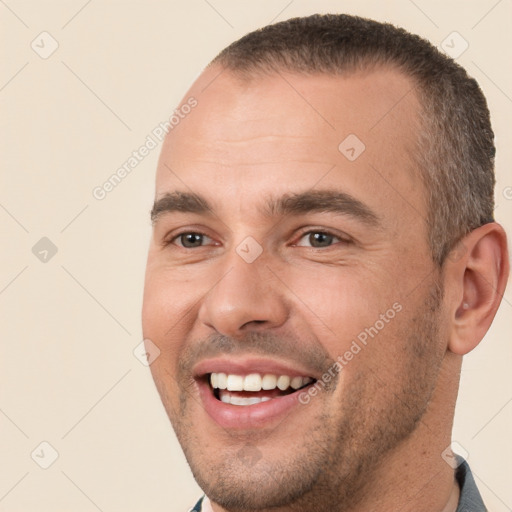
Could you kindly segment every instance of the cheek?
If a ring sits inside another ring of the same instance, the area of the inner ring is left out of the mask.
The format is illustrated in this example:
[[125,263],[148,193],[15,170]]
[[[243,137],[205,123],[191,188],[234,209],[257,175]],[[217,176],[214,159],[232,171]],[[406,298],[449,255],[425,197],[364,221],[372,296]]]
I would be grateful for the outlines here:
[[186,286],[172,278],[176,276],[176,272],[163,272],[149,266],[146,275],[142,312],[142,323],[143,337],[152,341],[160,351],[160,355],[150,366],[155,381],[159,381],[168,388],[174,388],[177,384],[171,376],[177,376],[179,356],[182,352],[195,315],[198,299],[194,286]]
[[144,289],[142,313],[142,322],[145,335],[152,335],[162,339],[169,330],[179,329],[190,319],[193,307],[198,299],[200,292],[197,282],[192,282],[178,269],[171,269],[161,264],[149,261],[147,266]]
[[373,326],[377,322],[381,328],[381,315],[396,316],[392,306],[397,300],[397,294],[392,292],[392,287],[382,279],[382,273],[373,273],[368,269],[358,268],[354,265],[349,267],[330,267],[318,265],[308,271],[304,270],[288,272],[287,282],[297,298],[296,304],[300,309],[299,315],[307,317],[315,325],[319,324],[319,328],[327,334],[327,338],[318,333],[320,339],[325,338],[325,347],[333,359],[347,350],[353,340],[363,333],[360,337],[364,338],[365,329]]
[[158,347],[160,354],[151,364],[149,368],[156,386],[171,421],[174,425],[180,415],[180,400],[182,383],[178,381],[177,377],[179,373],[179,358],[189,330],[189,321],[190,317],[187,313],[191,308],[190,303],[193,303],[193,297],[188,297],[183,288],[178,288],[168,274],[149,267],[146,274],[142,312],[142,326],[144,339],[148,339]]

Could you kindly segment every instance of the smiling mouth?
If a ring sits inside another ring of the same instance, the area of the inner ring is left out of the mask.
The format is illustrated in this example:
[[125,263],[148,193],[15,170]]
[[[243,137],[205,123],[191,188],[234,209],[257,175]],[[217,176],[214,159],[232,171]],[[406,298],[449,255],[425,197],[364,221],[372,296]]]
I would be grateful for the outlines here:
[[253,373],[245,375],[241,375],[221,373],[211,373],[206,375],[211,390],[215,398],[224,403],[239,406],[249,406],[273,400],[299,391],[317,382],[314,378],[306,376],[296,376],[292,377],[285,375],[265,374]]

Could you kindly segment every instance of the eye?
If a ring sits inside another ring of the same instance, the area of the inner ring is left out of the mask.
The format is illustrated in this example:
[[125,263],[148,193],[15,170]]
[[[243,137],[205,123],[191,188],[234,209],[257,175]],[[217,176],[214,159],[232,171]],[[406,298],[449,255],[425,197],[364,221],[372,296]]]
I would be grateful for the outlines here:
[[309,247],[320,248],[328,247],[336,243],[345,241],[334,235],[327,232],[321,231],[311,231],[303,234],[296,245],[301,246]]
[[203,234],[194,232],[186,232],[188,233],[183,233],[175,237],[171,242],[179,246],[186,248],[195,248],[203,246],[207,244],[211,244],[213,241],[211,238]]

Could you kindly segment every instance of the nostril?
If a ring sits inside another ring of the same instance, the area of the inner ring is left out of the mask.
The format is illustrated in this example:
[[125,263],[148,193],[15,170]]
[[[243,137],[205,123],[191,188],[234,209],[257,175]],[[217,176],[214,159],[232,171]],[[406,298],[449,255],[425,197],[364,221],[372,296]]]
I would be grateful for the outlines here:
[[266,324],[268,322],[265,320],[251,320],[253,321],[246,322],[246,323],[242,325],[241,329],[245,329],[245,328],[253,326],[258,325]]

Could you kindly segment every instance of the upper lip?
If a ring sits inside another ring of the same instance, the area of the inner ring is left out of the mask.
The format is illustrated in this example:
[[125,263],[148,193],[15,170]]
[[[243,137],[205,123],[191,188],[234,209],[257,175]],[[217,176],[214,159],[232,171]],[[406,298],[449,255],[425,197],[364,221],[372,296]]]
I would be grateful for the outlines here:
[[195,365],[192,370],[193,376],[200,377],[212,373],[223,373],[237,375],[247,375],[252,373],[280,375],[286,375],[292,377],[298,376],[316,378],[313,372],[295,363],[281,361],[258,357],[251,357],[239,358],[222,356],[224,357],[220,357],[202,360]]

